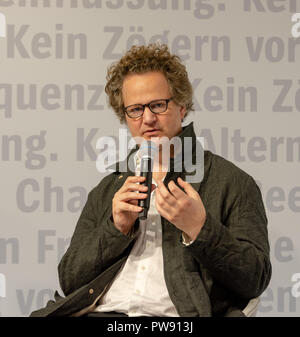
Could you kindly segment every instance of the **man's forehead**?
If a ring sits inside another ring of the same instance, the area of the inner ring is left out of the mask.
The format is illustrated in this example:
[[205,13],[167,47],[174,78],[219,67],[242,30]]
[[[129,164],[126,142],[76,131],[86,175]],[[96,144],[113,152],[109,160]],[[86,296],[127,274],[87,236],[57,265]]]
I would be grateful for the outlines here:
[[139,91],[162,90],[168,89],[171,93],[171,90],[168,82],[167,79],[163,73],[156,71],[150,71],[152,72],[148,72],[140,74],[141,73],[135,74],[128,74],[124,79],[122,87],[122,92],[124,96],[124,91],[132,90]]

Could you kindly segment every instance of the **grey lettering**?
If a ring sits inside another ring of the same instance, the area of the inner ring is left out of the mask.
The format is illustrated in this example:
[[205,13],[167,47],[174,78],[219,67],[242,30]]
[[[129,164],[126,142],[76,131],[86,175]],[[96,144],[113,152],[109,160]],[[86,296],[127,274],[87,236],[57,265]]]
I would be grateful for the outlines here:
[[299,150],[295,153],[299,155],[298,156],[296,155],[296,160],[300,161],[300,137],[293,138],[289,137],[287,137],[287,156],[286,158],[287,162],[293,162],[294,160],[294,154],[295,150],[294,149],[294,144],[298,145],[298,148],[296,148],[297,151],[297,149]]
[[39,308],[44,307],[49,300],[53,298],[55,292],[51,289],[43,289],[37,292],[36,291],[35,289],[29,289],[26,296],[25,297],[24,290],[22,289],[16,289],[16,294],[18,302],[21,312],[22,315],[24,315],[28,316],[32,310],[33,303],[35,298],[36,298],[36,307]]
[[246,111],[247,106],[246,105],[246,96],[247,92],[249,95],[250,112],[257,112],[258,107],[258,103],[257,96],[258,96],[257,92],[257,88],[253,87],[239,87],[238,90],[238,111]]
[[74,92],[76,93],[77,101],[76,109],[79,110],[83,110],[84,108],[84,89],[83,85],[77,84],[79,85],[66,85],[65,88],[65,93],[66,97],[65,102],[65,108],[66,110],[70,110],[73,108],[72,103],[72,92]]
[[16,99],[17,107],[18,109],[27,110],[25,109],[31,110],[36,109],[36,100],[37,96],[36,85],[32,84],[29,85],[28,96],[29,96],[28,103],[25,102],[25,86],[21,84],[17,84],[17,101]]
[[1,98],[1,96],[3,97],[3,101],[0,105],[0,110],[4,109],[4,114],[5,118],[11,118],[12,116],[12,89],[11,85],[7,84],[0,84],[0,93],[4,92],[3,93],[3,95],[0,95]]
[[[40,151],[44,149],[46,144],[45,138],[46,132],[46,130],[42,130],[41,132],[40,130],[40,135],[34,135],[27,138],[26,142],[26,146],[28,150],[26,154],[27,159],[25,162],[25,167],[29,169],[40,169],[44,168],[46,164],[46,160],[45,156],[41,154],[37,154],[36,151]],[[37,163],[35,166],[33,163],[35,160]]]
[[[64,205],[66,202],[67,210],[73,213],[79,211],[82,209],[87,198],[87,192],[85,188],[81,186],[74,186],[69,188],[70,198],[66,201],[63,186],[53,186],[51,177],[45,177],[42,185],[34,179],[25,179],[20,182],[16,191],[17,205],[20,210],[24,212],[35,212],[39,207],[41,198],[43,201],[43,212],[64,212]],[[32,194],[32,192],[41,192],[38,193]],[[56,205],[54,209],[53,203]]]
[[[300,203],[299,205],[300,199],[300,187],[298,186],[297,186],[293,188],[292,189],[289,194],[288,198],[288,202],[290,209],[294,212],[300,212]],[[298,201],[298,206],[297,204]]]
[[253,3],[254,4],[257,11],[260,12],[265,12],[266,10],[263,6],[261,2],[261,0],[244,0],[244,10],[247,11],[251,11],[251,3]]
[[123,3],[124,0],[110,0],[106,2],[108,8],[114,9],[118,9],[122,7]]
[[203,97],[204,99],[204,106],[210,111],[219,111],[222,109],[222,105],[220,103],[216,104],[213,104],[214,101],[218,102],[222,100],[223,98],[223,93],[221,89],[219,87],[215,86],[211,86],[205,90]]
[[83,0],[83,7],[86,8],[101,8],[102,6],[102,0]]
[[86,189],[80,186],[74,186],[69,189],[69,191],[73,196],[73,194],[75,195],[71,198],[70,199],[67,204],[67,208],[70,212],[74,213],[79,211],[82,210],[83,206],[87,199],[87,193]]
[[248,156],[251,161],[256,162],[260,162],[266,160],[266,156],[264,154],[258,155],[257,156],[256,152],[261,151],[266,151],[266,143],[263,137],[253,137],[248,143],[247,150]]
[[54,245],[52,244],[47,244],[46,242],[48,237],[52,237],[56,235],[56,231],[54,230],[39,230],[38,233],[38,263],[45,263],[46,259],[46,251],[53,251],[54,249]]
[[[269,38],[265,39],[265,37],[259,36],[254,43],[254,37],[245,37],[248,54],[250,61],[254,62],[258,62],[261,58],[263,53],[263,49],[264,47],[265,56],[268,61],[273,63],[282,61],[285,55],[285,42],[282,38],[274,36]],[[300,45],[299,39],[292,38],[288,38],[287,43],[287,62],[296,62],[296,47]]]
[[38,200],[33,200],[30,205],[26,204],[25,201],[25,191],[27,187],[30,187],[33,192],[37,192],[40,190],[39,185],[36,180],[28,178],[26,179],[25,179],[18,185],[16,193],[17,205],[20,210],[24,212],[34,212],[38,207],[40,203]]
[[[45,33],[37,33],[32,39],[32,52],[33,56],[39,59],[48,58],[51,56],[49,49],[51,46],[51,40],[49,35]],[[47,48],[47,50],[43,52],[40,50],[43,48]]]
[[270,157],[270,161],[272,162],[276,162],[278,159],[278,146],[282,144],[284,144],[284,137],[280,137],[276,138],[277,137],[271,137],[270,142],[271,142]]
[[19,240],[16,238],[11,238],[5,239],[1,238],[0,241],[0,264],[7,264],[8,262],[7,257],[8,245],[10,246],[11,260],[10,260],[12,264],[18,264],[19,262]]
[[[197,98],[197,96],[198,95],[194,94],[193,98],[195,110],[198,111],[202,111],[202,109]],[[195,93],[199,85],[202,80],[203,79],[195,78],[192,82],[193,92]]]
[[29,54],[25,48],[25,47],[22,42],[22,39],[27,31],[29,27],[29,25],[22,25],[17,34],[16,36],[15,33],[15,26],[13,25],[9,25],[8,23],[7,28],[7,57],[10,58],[14,58],[15,56],[15,49],[18,50],[19,54],[24,58],[30,58]]
[[254,47],[253,37],[245,37],[248,50],[248,52],[250,59],[252,62],[256,62],[259,60],[262,50],[264,39],[264,37],[258,37],[255,45]]
[[202,60],[203,58],[203,45],[208,43],[209,41],[209,36],[196,36],[195,39],[195,60]]
[[[150,38],[149,43],[155,43],[159,42],[164,44],[168,44],[168,35],[170,31],[168,30],[164,30],[162,34],[160,34],[154,35]],[[144,38],[141,38],[141,35],[136,35],[136,37],[139,41],[139,44],[143,44]],[[131,46],[132,44],[131,40],[128,44],[128,46]],[[142,31],[141,28],[140,31]],[[134,39],[133,40],[134,42]]]
[[197,1],[195,4],[194,16],[199,19],[207,19],[211,18],[214,14],[214,8],[211,4],[205,3],[203,2],[205,1]]
[[282,86],[282,88],[273,105],[272,110],[274,112],[289,112],[293,111],[293,107],[289,105],[283,105],[284,100],[285,100],[288,93],[292,85],[292,80],[278,80],[280,79],[272,81],[274,82],[272,83],[277,86]]
[[[231,57],[230,50],[231,52],[231,47],[230,40],[229,36],[223,36],[219,37],[215,36],[208,37],[210,36],[196,36],[195,39],[195,60],[203,60],[203,52],[205,44],[211,43],[211,60],[216,61],[229,61]],[[223,54],[222,58],[219,54],[220,46],[221,44],[223,47]]]
[[8,7],[13,5],[13,0],[0,0],[0,6],[4,7]]
[[[35,153],[44,149],[46,144],[45,138],[46,132],[45,130],[41,130],[39,135],[35,135],[29,136],[26,140],[26,146],[27,150],[26,155],[25,167],[29,169],[40,169],[44,167],[46,163],[46,158],[41,154]],[[22,140],[20,135],[14,135],[10,136],[4,135],[2,137],[2,160],[7,161],[11,160],[11,152],[13,148],[14,157],[13,157],[15,161],[22,161]],[[35,160],[36,164],[33,164]]]
[[167,9],[167,5],[166,0],[148,0],[149,5],[149,9],[155,10],[156,9],[165,9],[163,10]]
[[77,131],[77,153],[76,160],[79,161],[83,161],[85,157],[85,153],[89,154],[88,155],[90,160],[94,161],[98,158],[91,144],[91,142],[95,136],[99,129],[96,128],[92,128],[89,132],[87,136],[85,137],[84,131],[86,131],[82,128],[78,128]]
[[183,54],[180,52],[183,50],[187,50],[191,49],[191,41],[187,36],[183,35],[179,35],[175,37],[172,43],[172,48],[171,46],[172,53],[173,53],[181,57],[182,60],[186,60],[190,59],[190,55],[189,53]]
[[59,262],[66,251],[68,246],[69,246],[71,239],[71,237],[63,238],[56,237],[56,231],[54,230],[39,230],[38,233],[38,263],[41,264],[46,263],[46,256],[47,252],[56,252],[57,254],[57,262]]
[[200,133],[200,137],[203,137],[205,141],[205,149],[207,149],[214,153],[216,153],[216,148],[215,143],[213,139],[212,133],[210,129],[202,129]]
[[103,92],[104,86],[102,85],[88,85],[88,90],[89,90],[94,94],[92,94],[87,106],[88,110],[103,110],[104,108],[104,106],[100,104],[96,104],[97,102],[100,98]]
[[71,239],[70,237],[66,238],[58,238],[57,243],[57,262],[59,263],[61,259],[65,253],[69,245],[70,245]]
[[63,212],[63,203],[64,197],[63,188],[60,186],[52,186],[52,179],[49,177],[45,177],[44,182],[44,211],[46,212],[50,212],[52,208],[52,200],[51,196],[54,194],[55,195],[56,205],[56,211],[59,212]]
[[[139,9],[143,7],[145,2],[145,0],[131,0],[130,2],[129,0],[127,4],[129,9]],[[137,3],[134,3],[135,2]]]
[[[268,39],[266,43],[266,58],[271,62],[277,62],[281,61],[284,55],[284,43],[282,39],[277,37],[272,37]],[[275,53],[273,52],[274,50],[275,49]]]
[[[146,41],[143,35],[137,33],[130,35],[130,36],[127,40],[127,44],[126,46],[127,50],[131,48],[134,45],[145,45],[146,43]],[[140,26],[136,28],[138,32],[142,32],[143,31],[143,27]],[[135,27],[131,26],[133,27],[130,27],[130,30],[134,32],[135,31]]]
[[21,312],[24,315],[29,314],[32,306],[34,297],[35,291],[34,289],[29,289],[25,300],[23,290],[19,289],[16,289],[16,293],[17,297]]
[[[32,111],[40,108],[40,105],[43,109],[51,111],[60,109],[62,106],[66,110],[104,110],[104,105],[99,103],[104,90],[104,86],[97,84],[88,84],[86,88],[80,84],[67,84],[62,88],[55,84],[46,84],[40,88],[35,84],[28,84],[28,86],[18,83],[14,89],[11,84],[0,84],[0,101],[3,96],[2,103],[0,103],[0,109],[4,109],[4,115],[7,119],[12,117],[12,101],[13,93],[15,93],[16,99],[16,107],[20,110],[28,110]],[[89,98],[88,93],[91,93]]]
[[268,3],[268,7],[270,11],[275,13],[278,12],[283,12],[281,11],[285,10],[285,6],[284,5],[280,6],[278,6],[277,7],[276,2],[278,2],[282,3],[282,0],[268,0],[267,3]]
[[30,26],[28,25],[22,25],[16,33],[15,29],[15,25],[7,25],[7,54],[8,58],[14,58],[17,51],[22,58],[28,58],[33,57],[40,59],[49,58],[54,55],[57,59],[61,59],[64,55],[64,48],[66,48],[66,57],[73,59],[75,58],[75,51],[77,43],[78,45],[80,59],[87,59],[87,36],[84,34],[65,34],[63,31],[63,24],[56,24],[55,27],[56,31],[53,38],[49,34],[42,32],[34,34],[31,38],[31,51],[32,55],[30,55],[24,44],[25,36],[27,33]]
[[273,303],[274,298],[273,297],[273,292],[271,288],[267,288],[264,293],[260,296],[260,301],[258,311],[263,313],[270,312],[272,309],[272,305],[264,305],[265,302]]
[[13,143],[14,147],[14,160],[16,161],[20,161],[22,158],[22,140],[20,135],[14,135],[10,136],[4,135],[2,137],[2,159],[3,161],[7,161],[10,160],[10,152],[11,146],[9,145]]
[[229,151],[229,135],[228,128],[223,128],[225,127],[221,128],[221,154],[223,157],[228,159]]
[[117,59],[121,58],[122,54],[120,53],[113,53],[114,50],[119,40],[122,35],[123,31],[123,27],[115,26],[108,26],[104,27],[104,32],[107,33],[113,33],[113,35],[111,39],[103,53],[103,59]]
[[[299,111],[300,113],[300,90],[299,88],[296,92],[295,97],[295,106],[298,112]],[[300,80],[298,80],[298,84],[300,84]]]
[[220,60],[225,61],[229,61],[230,59],[230,38],[227,36],[223,36],[219,37],[213,36],[212,39],[212,58],[210,58],[214,61],[219,61],[219,44],[221,43],[223,46],[223,58]]
[[[280,313],[285,312],[292,313],[297,312],[296,302],[296,298],[292,296],[291,287],[278,287],[276,292],[275,292],[270,288],[269,288],[260,296],[260,300],[259,309],[258,311],[264,313],[271,312],[273,309],[272,303],[276,302],[277,299],[277,308],[273,308]],[[263,306],[264,302],[271,303],[268,305],[264,305]],[[289,306],[286,308],[287,304]]]
[[[41,103],[42,107],[48,110],[54,110],[60,108],[60,103],[56,101],[59,100],[61,98],[61,94],[59,88],[54,84],[47,84],[42,88],[40,96],[41,96]],[[51,100],[54,100],[54,102],[49,101]]]
[[[82,59],[87,59],[87,38],[86,34],[81,33],[79,34],[68,34],[67,51],[67,57],[71,59],[74,59],[75,57],[75,42],[78,41],[79,43],[79,58]],[[55,49],[58,50],[58,48]]]
[[244,162],[245,160],[245,156],[242,156],[241,153],[241,144],[245,142],[245,137],[242,137],[239,129],[235,130],[234,129],[234,134],[231,140],[233,144],[234,157],[236,161],[240,162]]
[[280,287],[278,289],[278,312],[285,312],[285,303],[286,295],[288,295],[288,305],[289,303],[288,311],[289,313],[294,312],[296,312],[296,298],[292,296],[291,289],[291,287],[284,288]]
[[293,258],[292,254],[291,253],[294,249],[292,240],[290,238],[286,237],[280,237],[276,242],[274,252],[275,250],[275,255],[276,259],[280,262],[288,262],[292,260]]
[[282,188],[276,186],[271,188],[270,188],[267,193],[266,200],[266,205],[268,209],[272,212],[279,212],[283,211],[284,207],[282,204],[281,204],[277,206],[273,203],[278,202],[283,202],[285,199],[284,190],[283,192]]
[[[286,6],[284,5],[278,5],[276,4],[277,2],[282,3],[283,1],[287,3],[289,7],[288,8],[290,12],[297,12],[299,9],[299,0],[264,0],[266,1],[258,0],[243,0],[243,5],[244,11],[246,11],[250,12],[255,10],[258,12],[265,12],[268,10],[273,13],[275,13],[282,12],[286,10]],[[265,5],[266,7],[263,6]]]
[[[226,111],[234,111],[235,103],[237,103],[236,109],[239,111],[245,111],[248,109],[252,112],[256,112],[258,107],[258,97],[257,88],[253,87],[234,86],[234,79],[230,76],[227,80],[227,85],[224,90],[218,86],[213,85],[208,87],[204,89],[202,102],[205,110],[210,111],[220,111],[226,107]],[[200,83],[203,79],[195,79],[192,83],[195,92]],[[196,111],[203,111],[199,103],[196,99],[197,95],[195,93],[195,101],[194,103]]]

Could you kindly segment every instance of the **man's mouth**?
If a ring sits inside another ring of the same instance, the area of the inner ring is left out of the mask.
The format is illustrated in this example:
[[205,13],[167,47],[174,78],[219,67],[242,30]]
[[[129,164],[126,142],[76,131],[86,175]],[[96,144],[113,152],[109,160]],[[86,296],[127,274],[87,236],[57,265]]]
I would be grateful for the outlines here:
[[145,131],[144,134],[153,134],[158,132],[160,130],[156,129],[149,129]]

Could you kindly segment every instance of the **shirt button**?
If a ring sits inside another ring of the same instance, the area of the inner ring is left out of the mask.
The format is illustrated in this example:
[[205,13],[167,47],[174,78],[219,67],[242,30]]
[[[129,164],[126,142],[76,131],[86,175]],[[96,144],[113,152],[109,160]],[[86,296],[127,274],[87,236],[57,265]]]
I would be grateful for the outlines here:
[[91,294],[91,296],[94,292],[94,289],[90,288],[89,290],[89,294]]
[[123,175],[121,175],[117,178],[120,179],[124,178],[123,177]]

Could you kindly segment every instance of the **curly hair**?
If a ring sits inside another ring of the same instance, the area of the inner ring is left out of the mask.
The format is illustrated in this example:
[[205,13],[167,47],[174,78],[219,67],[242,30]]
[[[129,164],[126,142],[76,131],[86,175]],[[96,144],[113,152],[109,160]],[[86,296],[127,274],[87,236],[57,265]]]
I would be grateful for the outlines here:
[[105,91],[108,96],[109,104],[112,107],[121,123],[122,124],[126,122],[124,110],[123,111],[124,106],[122,94],[122,88],[125,77],[130,74],[141,74],[152,71],[159,71],[163,73],[167,80],[173,101],[178,105],[185,106],[186,110],[185,118],[189,112],[194,110],[192,101],[193,91],[192,86],[189,80],[185,65],[183,65],[180,58],[176,55],[172,55],[169,51],[168,46],[164,44],[150,44],[147,46],[132,46],[119,61],[115,62],[108,68],[107,73]]

